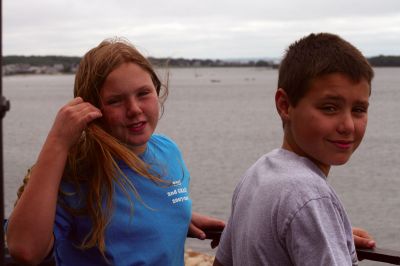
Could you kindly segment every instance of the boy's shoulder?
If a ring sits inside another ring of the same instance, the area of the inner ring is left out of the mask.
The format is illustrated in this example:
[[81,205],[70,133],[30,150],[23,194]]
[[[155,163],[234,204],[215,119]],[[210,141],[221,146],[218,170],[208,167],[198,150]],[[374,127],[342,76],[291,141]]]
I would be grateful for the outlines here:
[[247,174],[265,175],[270,177],[270,181],[286,181],[295,180],[299,179],[300,182],[307,182],[308,178],[316,179],[323,182],[321,183],[326,183],[326,177],[322,171],[311,161],[308,158],[300,156],[290,151],[280,148],[279,149],[275,149],[259,158],[256,163],[247,170]]
[[238,187],[238,190],[249,190],[253,188],[272,198],[280,198],[290,200],[290,199],[297,200],[301,199],[305,201],[315,198],[326,197],[332,197],[336,198],[336,194],[326,181],[326,177],[316,165],[308,159],[297,155],[289,151],[282,149],[276,149],[264,155],[252,166],[248,169]]

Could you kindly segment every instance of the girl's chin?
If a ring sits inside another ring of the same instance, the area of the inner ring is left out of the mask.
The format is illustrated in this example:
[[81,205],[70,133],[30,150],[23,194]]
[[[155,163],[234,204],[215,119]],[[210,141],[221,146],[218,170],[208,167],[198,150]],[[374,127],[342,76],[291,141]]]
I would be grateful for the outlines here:
[[137,141],[133,142],[125,142],[125,146],[127,147],[134,152],[134,153],[139,154],[145,151],[147,146],[148,139],[145,141],[140,141],[142,142]]
[[141,154],[142,153],[146,150],[147,144],[139,145],[137,145],[125,144],[127,148],[128,148],[132,151],[137,155]]

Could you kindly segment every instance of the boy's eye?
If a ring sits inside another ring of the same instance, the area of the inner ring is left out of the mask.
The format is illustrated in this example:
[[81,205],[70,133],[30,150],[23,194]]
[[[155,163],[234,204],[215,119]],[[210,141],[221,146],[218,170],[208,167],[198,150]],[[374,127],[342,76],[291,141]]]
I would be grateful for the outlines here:
[[355,107],[354,109],[353,107],[353,112],[358,113],[367,113],[368,109],[367,107]]

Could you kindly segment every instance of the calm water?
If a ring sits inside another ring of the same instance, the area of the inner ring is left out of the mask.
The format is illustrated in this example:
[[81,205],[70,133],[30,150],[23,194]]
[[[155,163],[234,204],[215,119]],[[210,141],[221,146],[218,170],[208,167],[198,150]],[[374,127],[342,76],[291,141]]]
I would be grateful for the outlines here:
[[[165,112],[158,126],[158,131],[167,134],[177,142],[181,149],[192,177],[191,186],[191,194],[194,210],[224,219],[229,217],[231,197],[235,186],[243,172],[260,156],[281,144],[282,135],[281,124],[276,113],[273,98],[277,80],[277,71],[270,69],[238,68],[211,68],[195,69],[170,69],[170,94],[165,107]],[[378,240],[378,246],[400,251],[400,85],[400,68],[375,68],[376,76],[373,85],[368,129],[363,143],[347,165],[333,168],[330,174],[329,181],[335,188],[344,203],[353,225],[365,228]],[[72,97],[73,76],[24,76],[4,77],[3,82],[3,93],[11,102],[11,111],[7,113],[3,123],[4,133],[5,189],[6,217],[11,211],[17,189],[27,168],[34,163],[58,109]],[[189,248],[211,253],[208,241],[189,240],[187,244]],[[378,263],[362,262],[361,265],[381,265]],[[160,70],[162,77],[166,71]]]

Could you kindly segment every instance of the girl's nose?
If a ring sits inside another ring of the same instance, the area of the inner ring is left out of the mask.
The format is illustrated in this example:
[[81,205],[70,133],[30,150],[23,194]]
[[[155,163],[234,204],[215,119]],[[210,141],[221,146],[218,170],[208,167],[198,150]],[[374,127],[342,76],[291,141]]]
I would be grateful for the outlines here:
[[126,106],[127,116],[134,116],[139,114],[143,112],[142,111],[139,102],[135,99],[133,98],[128,100]]

